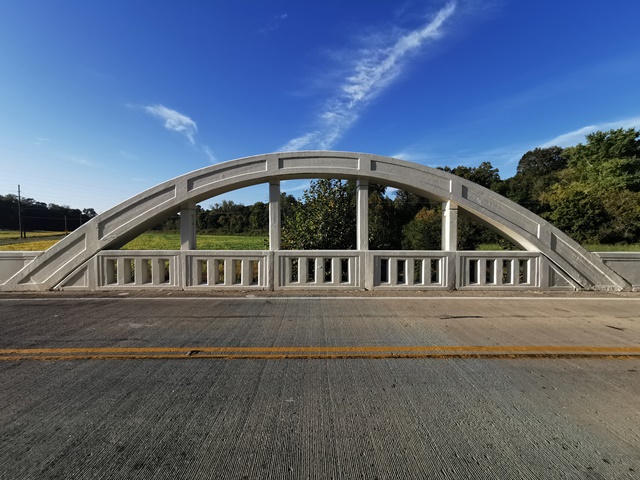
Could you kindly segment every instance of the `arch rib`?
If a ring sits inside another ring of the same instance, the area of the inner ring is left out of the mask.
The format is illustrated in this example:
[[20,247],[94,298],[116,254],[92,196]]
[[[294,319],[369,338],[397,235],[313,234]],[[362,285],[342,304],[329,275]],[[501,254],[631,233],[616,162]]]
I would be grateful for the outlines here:
[[548,222],[517,204],[483,187],[446,172],[398,159],[362,153],[326,151],[272,153],[244,158],[214,165],[177,177],[143,192],[101,214],[72,233],[28,264],[2,286],[2,290],[45,290],[53,288],[77,268],[102,250],[118,248],[181,208],[233,190],[261,183],[275,183],[288,179],[313,178],[333,178],[358,179],[400,188],[440,202],[450,202],[476,219],[495,229],[516,244],[530,251],[539,251],[584,289],[624,290],[630,286],[594,254],[590,253]]

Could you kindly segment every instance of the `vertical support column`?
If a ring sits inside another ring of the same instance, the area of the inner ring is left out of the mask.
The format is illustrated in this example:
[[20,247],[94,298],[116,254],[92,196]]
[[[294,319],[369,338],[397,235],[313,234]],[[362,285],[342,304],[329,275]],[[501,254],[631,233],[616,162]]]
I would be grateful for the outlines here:
[[441,249],[444,251],[457,251],[457,230],[458,208],[457,204],[451,201],[448,201],[442,204],[442,242]]
[[196,250],[196,207],[195,203],[190,203],[183,206],[180,212],[180,228],[181,250]]
[[365,251],[369,249],[368,238],[368,187],[369,185],[368,180],[358,179],[357,182],[357,243],[356,248],[360,251]]
[[281,242],[281,227],[280,188],[280,181],[274,181],[269,183],[269,248],[271,251],[280,250]]

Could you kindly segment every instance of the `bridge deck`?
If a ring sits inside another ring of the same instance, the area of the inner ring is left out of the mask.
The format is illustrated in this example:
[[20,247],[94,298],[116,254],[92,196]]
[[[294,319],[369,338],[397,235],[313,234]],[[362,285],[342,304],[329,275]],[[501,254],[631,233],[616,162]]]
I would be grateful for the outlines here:
[[435,477],[556,478],[564,475],[633,478],[640,466],[639,408],[640,300],[637,296],[480,298],[467,296],[399,297],[330,297],[294,298],[275,295],[249,298],[65,298],[51,295],[35,298],[0,299],[0,384],[0,469],[10,478],[128,477],[215,478],[415,478]]

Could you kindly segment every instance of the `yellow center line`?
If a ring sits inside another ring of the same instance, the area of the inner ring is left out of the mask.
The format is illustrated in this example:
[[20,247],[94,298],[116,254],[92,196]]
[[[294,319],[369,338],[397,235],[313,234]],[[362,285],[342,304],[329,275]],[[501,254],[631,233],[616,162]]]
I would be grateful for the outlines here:
[[368,354],[364,353],[356,354],[343,353],[327,354],[316,353],[302,354],[291,354],[287,353],[277,354],[208,354],[192,356],[173,354],[156,354],[152,355],[138,354],[123,355],[119,354],[93,355],[50,355],[12,356],[0,357],[0,361],[14,361],[31,360],[52,361],[75,360],[143,360],[150,359],[159,360],[216,359],[224,360],[257,359],[264,360],[303,359],[307,360],[314,359],[442,359],[451,358],[504,359],[527,358],[531,359],[540,358],[593,358],[616,359],[638,359],[638,354],[610,353],[568,353],[564,352],[516,353],[479,352],[475,353],[436,353],[374,353]]
[[545,345],[513,345],[509,346],[467,345],[447,345],[413,346],[291,346],[269,347],[140,347],[52,348],[0,349],[0,360],[29,360],[120,359],[179,359],[190,358],[233,359],[332,358],[466,358],[555,357],[606,356],[631,357],[640,355],[640,347]]
[[582,351],[597,352],[614,351],[618,353],[640,353],[640,347],[588,346],[580,345],[576,346],[560,345],[421,345],[411,346],[403,345],[401,346],[294,346],[272,347],[209,347],[196,346],[188,347],[112,347],[38,348],[16,349],[0,349],[0,355],[11,354],[59,354],[90,353],[94,354],[107,353],[162,353],[179,352],[183,353],[250,352],[278,353],[287,352],[380,352],[403,351],[498,351],[502,352],[545,351],[569,351],[573,352]]

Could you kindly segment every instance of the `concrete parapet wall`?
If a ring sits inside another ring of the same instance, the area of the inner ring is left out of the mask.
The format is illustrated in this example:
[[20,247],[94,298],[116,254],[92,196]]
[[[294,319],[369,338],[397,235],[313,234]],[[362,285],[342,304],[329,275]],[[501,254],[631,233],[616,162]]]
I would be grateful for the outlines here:
[[640,252],[596,252],[596,255],[602,259],[605,264],[611,268],[631,285],[634,291],[640,291]]
[[42,251],[8,251],[6,252],[0,252],[0,285],[4,284],[24,267],[30,263],[39,255],[43,253]]

